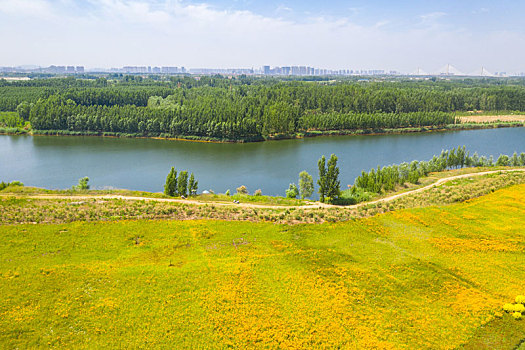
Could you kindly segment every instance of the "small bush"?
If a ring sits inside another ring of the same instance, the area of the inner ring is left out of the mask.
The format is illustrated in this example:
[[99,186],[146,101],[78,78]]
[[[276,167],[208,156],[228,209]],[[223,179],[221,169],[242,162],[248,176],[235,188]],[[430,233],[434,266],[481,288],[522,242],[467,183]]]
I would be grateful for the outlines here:
[[289,198],[295,198],[299,195],[299,191],[297,187],[294,183],[293,183],[289,185],[289,188],[285,191],[286,193],[286,197]]
[[512,315],[512,317],[516,320],[521,320],[522,318],[522,313],[520,312],[514,312]]
[[91,187],[88,185],[89,179],[88,177],[85,177],[78,180],[78,185],[72,187],[73,190],[87,190]]
[[241,186],[236,189],[236,190],[238,194],[248,194],[248,191],[246,186],[244,185]]
[[340,197],[333,201],[332,204],[339,205],[353,205],[357,204],[357,199],[354,197]]
[[259,189],[255,191],[254,195],[257,196],[262,196],[262,191],[263,190]]
[[518,304],[525,304],[525,295],[518,295],[517,297],[516,295],[515,302]]

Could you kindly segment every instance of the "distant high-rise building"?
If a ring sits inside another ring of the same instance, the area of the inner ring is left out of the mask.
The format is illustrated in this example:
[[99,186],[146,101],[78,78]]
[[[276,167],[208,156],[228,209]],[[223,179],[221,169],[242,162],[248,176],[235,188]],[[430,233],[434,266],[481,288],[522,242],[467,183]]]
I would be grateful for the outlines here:
[[66,67],[64,66],[56,66],[52,65],[46,69],[45,70],[51,73],[59,74],[67,72],[66,71]]
[[67,66],[66,69],[66,73],[75,73],[75,67],[73,66]]
[[161,67],[161,73],[168,74],[175,74],[179,72],[178,69],[178,67]]
[[265,75],[269,75],[270,73],[270,66],[263,66],[263,74]]
[[76,69],[76,73],[78,73],[83,74],[85,70],[84,67],[85,66],[77,66]]
[[146,73],[148,72],[148,68],[144,66],[126,66],[122,69],[124,73]]

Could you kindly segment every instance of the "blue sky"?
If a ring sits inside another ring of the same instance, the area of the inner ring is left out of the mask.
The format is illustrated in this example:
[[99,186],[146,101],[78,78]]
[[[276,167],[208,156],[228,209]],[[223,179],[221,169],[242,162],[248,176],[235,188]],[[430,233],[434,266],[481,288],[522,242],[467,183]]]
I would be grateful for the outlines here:
[[380,0],[326,1],[270,0],[266,1],[244,0],[229,1],[223,0],[194,1],[176,0],[0,0],[0,45],[5,49],[0,56],[0,66],[34,64],[40,65],[61,64],[84,65],[90,67],[107,67],[129,65],[168,65],[192,67],[258,67],[262,65],[309,65],[326,68],[369,69],[392,69],[410,72],[419,67],[431,73],[449,62],[466,74],[484,66],[490,71],[525,72],[525,1],[460,1],[388,1]]

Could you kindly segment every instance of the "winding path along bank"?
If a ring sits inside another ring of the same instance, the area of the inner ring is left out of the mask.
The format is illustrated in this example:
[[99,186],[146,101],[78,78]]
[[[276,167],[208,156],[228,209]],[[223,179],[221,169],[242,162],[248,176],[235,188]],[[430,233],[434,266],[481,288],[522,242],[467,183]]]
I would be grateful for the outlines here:
[[204,202],[195,200],[187,199],[153,198],[147,197],[139,197],[116,195],[85,195],[81,196],[71,195],[26,195],[28,196],[13,194],[0,194],[1,197],[13,197],[37,199],[70,199],[81,200],[104,199],[115,199],[137,201],[169,202],[194,205],[206,205],[233,206],[247,208],[285,209],[307,209],[330,208],[342,208],[355,209],[367,205],[392,201],[399,198],[417,193],[422,192],[452,180],[480,176],[497,173],[520,172],[525,172],[525,168],[513,168],[515,169],[489,171],[457,175],[441,179],[429,185],[419,188],[390,196],[372,201],[359,203],[359,204],[344,206],[333,205],[319,202],[313,202],[309,204],[297,206],[289,206],[269,205],[249,203],[241,203],[237,204],[230,202]]

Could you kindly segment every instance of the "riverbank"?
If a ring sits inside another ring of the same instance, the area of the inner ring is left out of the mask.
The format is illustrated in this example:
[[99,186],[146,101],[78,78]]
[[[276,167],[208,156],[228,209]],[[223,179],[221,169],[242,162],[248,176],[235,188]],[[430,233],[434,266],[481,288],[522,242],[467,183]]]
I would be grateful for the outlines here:
[[[108,219],[118,219],[145,218],[171,218],[180,220],[213,218],[220,219],[258,221],[271,221],[288,224],[333,221],[346,221],[356,217],[364,217],[399,209],[453,203],[479,197],[502,188],[525,183],[525,168],[491,167],[457,169],[430,174],[417,184],[398,185],[395,190],[374,196],[367,201],[351,205],[336,205],[307,200],[270,196],[260,196],[237,194],[231,196],[222,194],[203,194],[187,198],[169,197],[161,193],[123,190],[54,190],[16,185],[9,186],[0,192],[0,201],[19,201],[21,210],[15,213],[6,212],[4,219],[0,219],[0,223],[10,223],[9,218],[15,218],[21,215],[29,222],[51,221],[66,222],[79,220],[73,213],[80,207],[81,217],[98,218],[102,215]],[[35,212],[24,211],[21,208],[27,205],[38,208]],[[112,207],[108,211],[106,207],[110,202]],[[55,205],[50,207],[48,203],[55,201]],[[65,214],[57,217],[57,213]],[[144,206],[149,210],[143,211]]]
[[[63,130],[34,130],[23,128],[0,128],[0,135],[20,135],[43,136],[89,136],[119,138],[155,139],[164,140],[197,142],[218,143],[241,143],[298,139],[310,137],[327,136],[371,136],[395,134],[425,133],[430,132],[440,132],[462,130],[472,130],[517,127],[525,127],[525,116],[474,116],[472,117],[457,117],[463,122],[456,124],[450,124],[442,126],[430,126],[384,129],[380,128],[376,129],[336,130],[311,130],[297,133],[292,135],[282,134],[270,135],[266,137],[236,140],[234,139],[225,139],[187,135],[168,136],[163,134],[147,136],[137,133],[133,134],[114,132],[75,131]],[[511,119],[513,117],[520,117],[520,120]]]

